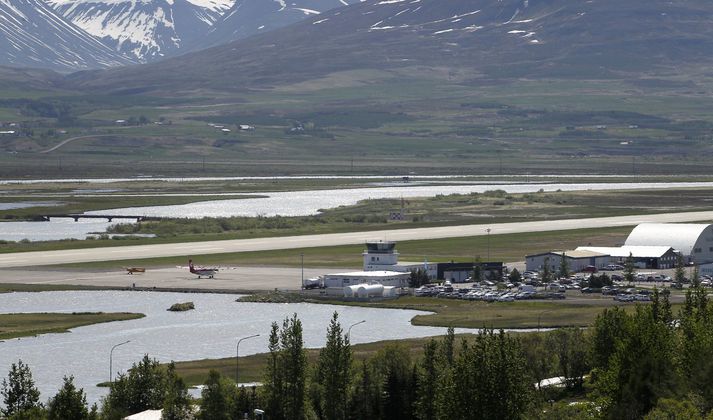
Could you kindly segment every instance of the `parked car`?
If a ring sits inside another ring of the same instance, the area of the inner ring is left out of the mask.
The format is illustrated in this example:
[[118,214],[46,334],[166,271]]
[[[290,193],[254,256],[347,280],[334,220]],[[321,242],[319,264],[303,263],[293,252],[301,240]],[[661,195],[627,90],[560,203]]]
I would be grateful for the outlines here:
[[606,286],[602,288],[602,294],[605,295],[617,295],[619,292],[620,291],[616,288]]
[[609,271],[615,271],[624,270],[624,268],[622,265],[616,264],[608,264],[604,269],[604,270]]
[[597,266],[589,265],[585,267],[580,271],[590,273],[594,273],[598,272]]

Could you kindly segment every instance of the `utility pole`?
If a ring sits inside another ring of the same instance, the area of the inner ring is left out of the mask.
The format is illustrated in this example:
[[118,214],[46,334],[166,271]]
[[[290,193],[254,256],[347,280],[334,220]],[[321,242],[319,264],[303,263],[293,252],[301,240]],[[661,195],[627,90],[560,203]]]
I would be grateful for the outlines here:
[[487,236],[486,234],[487,242],[487,259],[489,263],[490,261],[490,246],[489,237],[491,230],[491,228],[487,228],[486,230]]

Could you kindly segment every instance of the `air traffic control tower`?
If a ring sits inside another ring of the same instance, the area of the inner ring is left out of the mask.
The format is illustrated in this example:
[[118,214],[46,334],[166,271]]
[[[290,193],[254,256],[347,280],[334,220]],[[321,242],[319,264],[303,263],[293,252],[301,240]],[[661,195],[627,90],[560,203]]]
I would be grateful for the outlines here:
[[392,241],[371,241],[366,243],[366,249],[363,253],[363,271],[395,271],[395,268],[398,264],[399,253],[395,250],[396,243]]

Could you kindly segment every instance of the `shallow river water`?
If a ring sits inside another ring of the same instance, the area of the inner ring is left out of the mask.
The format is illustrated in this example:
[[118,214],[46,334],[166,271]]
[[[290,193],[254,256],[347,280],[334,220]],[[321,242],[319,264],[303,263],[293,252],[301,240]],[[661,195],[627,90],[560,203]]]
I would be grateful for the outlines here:
[[[113,373],[125,371],[145,354],[162,362],[230,357],[235,355],[237,338],[258,334],[262,336],[241,342],[239,354],[244,355],[266,352],[271,322],[281,323],[284,318],[296,313],[303,323],[305,347],[311,348],[324,346],[326,332],[332,313],[338,310],[341,324],[345,327],[362,320],[367,322],[352,329],[351,339],[354,344],[390,339],[431,336],[445,334],[445,328],[412,326],[409,319],[422,312],[414,311],[308,304],[236,303],[237,295],[106,291],[71,291],[67,292],[18,293],[0,294],[0,313],[27,312],[75,312],[90,311],[143,313],[147,316],[141,319],[100,324],[76,328],[66,334],[49,334],[0,342],[0,378],[6,378],[11,364],[21,359],[30,366],[43,401],[54,395],[60,386],[64,375],[74,375],[76,384],[84,388],[90,403],[98,401],[107,389],[94,386],[109,379],[109,357],[111,346],[128,340],[132,342],[115,349],[113,356]],[[197,309],[185,312],[170,312],[165,310],[176,302],[193,301]]]
[[[558,190],[565,191],[651,189],[706,187],[713,187],[713,182],[633,182],[621,183],[602,182],[598,183],[508,183],[495,185],[488,183],[449,185],[404,185],[385,187],[277,192],[261,192],[245,194],[249,196],[260,195],[266,197],[203,201],[181,205],[137,207],[86,212],[90,214],[99,214],[191,218],[245,216],[249,217],[264,216],[303,216],[317,214],[320,210],[352,205],[362,200],[390,198],[433,197],[439,195],[479,193],[495,189],[501,189],[509,193],[532,193],[541,190],[549,192]],[[109,222],[101,220],[82,220],[75,222],[71,219],[52,219],[52,222],[0,222],[0,240],[18,241],[24,239],[33,241],[48,240],[56,240],[68,238],[83,239],[91,232],[103,232],[110,226]]]

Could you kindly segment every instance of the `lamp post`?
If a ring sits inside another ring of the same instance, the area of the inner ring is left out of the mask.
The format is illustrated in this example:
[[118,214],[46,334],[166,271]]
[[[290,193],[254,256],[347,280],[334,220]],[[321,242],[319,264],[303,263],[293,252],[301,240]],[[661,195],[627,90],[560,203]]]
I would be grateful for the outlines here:
[[350,335],[351,329],[355,326],[366,322],[365,320],[361,320],[361,321],[355,323],[349,326],[347,334],[347,338],[348,340],[350,339]]
[[238,340],[236,348],[236,378],[235,376],[236,381],[236,385],[239,383],[238,378],[239,358],[239,347],[241,342],[248,339],[253,338],[260,336],[260,334],[256,334],[250,336],[244,337]]
[[552,309],[548,309],[550,310],[544,310],[539,313],[538,312],[537,323],[537,331],[540,332],[540,328],[541,324],[540,325],[541,316],[544,314],[552,311]]
[[117,344],[112,347],[110,351],[110,369],[109,367],[110,373],[110,381],[108,382],[112,383],[113,381],[113,351],[118,347],[125,344],[129,343],[131,340],[127,340],[127,341]]
[[301,286],[303,290],[305,288],[304,281],[304,253],[300,253],[301,261]]
[[492,229],[488,228],[486,229],[487,247],[487,259],[489,263],[490,261],[490,252],[489,235]]

